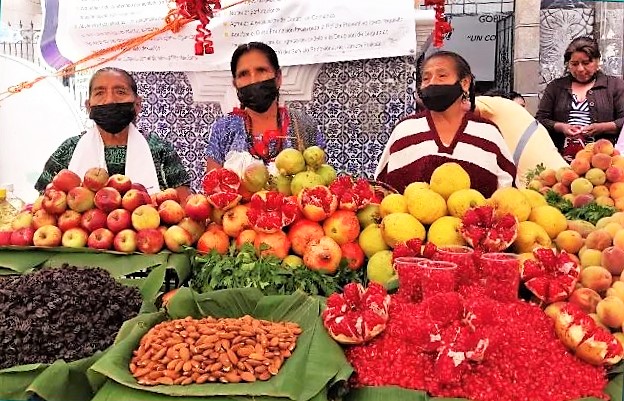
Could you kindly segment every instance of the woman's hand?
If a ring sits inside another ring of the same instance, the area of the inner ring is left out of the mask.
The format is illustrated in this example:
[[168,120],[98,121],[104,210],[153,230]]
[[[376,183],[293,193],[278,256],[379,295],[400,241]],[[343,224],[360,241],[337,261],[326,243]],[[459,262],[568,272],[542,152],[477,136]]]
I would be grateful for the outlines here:
[[600,133],[612,131],[615,131],[616,129],[615,123],[611,122],[604,122],[600,123],[593,123],[587,126],[581,128],[581,135],[586,136],[594,136]]
[[566,123],[556,123],[555,126],[555,130],[556,130],[562,133],[567,137],[572,137],[577,136],[582,134],[582,127],[568,124]]

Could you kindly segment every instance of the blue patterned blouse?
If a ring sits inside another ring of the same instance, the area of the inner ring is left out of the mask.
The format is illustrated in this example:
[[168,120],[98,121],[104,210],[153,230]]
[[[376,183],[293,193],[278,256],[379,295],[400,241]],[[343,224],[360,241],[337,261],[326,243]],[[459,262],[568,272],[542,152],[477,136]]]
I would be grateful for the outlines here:
[[[208,140],[205,156],[212,159],[223,166],[226,155],[231,151],[248,151],[251,145],[245,124],[244,119],[240,116],[231,113],[213,122]],[[283,147],[304,148],[315,145],[325,148],[326,144],[324,136],[320,131],[314,121],[306,114],[298,111],[287,110],[290,118],[290,123],[287,130],[288,134],[283,143]],[[271,149],[272,154],[276,149]]]

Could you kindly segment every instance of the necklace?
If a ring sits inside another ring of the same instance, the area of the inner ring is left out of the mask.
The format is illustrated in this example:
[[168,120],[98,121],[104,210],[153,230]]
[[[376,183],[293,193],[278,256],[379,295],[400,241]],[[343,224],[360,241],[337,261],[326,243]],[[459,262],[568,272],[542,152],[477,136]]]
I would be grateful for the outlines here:
[[233,109],[233,114],[238,115],[243,118],[247,135],[247,140],[249,151],[253,156],[261,159],[267,164],[276,157],[283,148],[284,139],[287,138],[290,119],[285,108],[282,107],[278,109],[277,118],[277,123],[278,129],[270,129],[265,131],[262,135],[258,136],[253,134],[253,124],[250,116],[245,110],[238,108]]

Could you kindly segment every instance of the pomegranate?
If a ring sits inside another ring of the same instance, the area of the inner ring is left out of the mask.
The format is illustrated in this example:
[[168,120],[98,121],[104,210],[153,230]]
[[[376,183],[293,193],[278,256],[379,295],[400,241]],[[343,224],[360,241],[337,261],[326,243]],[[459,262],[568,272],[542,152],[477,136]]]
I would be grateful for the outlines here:
[[313,221],[321,221],[325,219],[336,211],[338,203],[337,197],[325,186],[321,185],[318,185],[313,187],[305,188],[298,194],[297,199],[299,207],[304,217]]
[[302,256],[308,244],[313,240],[317,240],[325,235],[322,226],[318,223],[307,219],[303,219],[290,226],[288,233],[288,237],[291,242],[291,246],[294,253],[300,256]]
[[421,257],[430,259],[433,258],[437,251],[436,245],[430,242],[429,242],[423,246],[423,241],[418,238],[414,238],[409,240],[404,243],[400,243],[396,245],[393,249],[392,254],[393,261],[400,257]]
[[366,290],[360,283],[350,283],[345,286],[342,294],[334,293],[327,299],[326,308],[322,314],[323,322],[330,336],[340,343],[347,344],[360,344],[370,340],[381,333],[385,329],[388,319],[388,313],[390,301],[390,297],[383,286],[375,283],[370,283]]
[[351,242],[340,245],[342,253],[342,257],[347,260],[347,266],[352,270],[357,270],[361,268],[364,263],[365,255],[360,245],[356,242]]
[[520,277],[526,288],[542,301],[548,304],[554,302],[566,300],[574,290],[580,274],[580,267],[576,261],[565,251],[558,253],[555,249],[549,248],[538,248],[533,251],[534,259],[526,259],[522,264],[520,273]]
[[221,226],[215,224],[211,224],[206,231],[202,234],[197,243],[197,251],[207,253],[212,251],[214,248],[219,254],[223,254],[227,253],[229,246],[229,238],[226,233],[222,230]]
[[283,231],[279,231],[271,233],[258,232],[254,240],[254,246],[259,256],[265,257],[271,255],[275,256],[280,259],[284,259],[288,254],[290,247],[290,241]]
[[342,256],[342,252],[339,245],[334,240],[329,237],[324,236],[317,240],[311,241],[306,248],[303,255],[304,265],[310,269],[320,271],[328,274],[332,274],[336,272],[339,266]]
[[253,195],[249,204],[249,209],[247,212],[247,216],[251,225],[256,231],[269,233],[276,232],[289,225],[297,218],[298,212],[298,207],[292,198],[276,191],[264,191]]
[[605,329],[597,325],[595,321],[578,306],[571,303],[567,303],[562,307],[560,311],[555,317],[555,331],[560,340],[569,348],[574,351],[577,356],[588,363],[595,365],[613,365],[621,361],[624,355],[624,351],[618,340],[609,332]]
[[495,209],[490,206],[481,206],[474,208],[468,209],[465,213],[460,226],[460,231],[464,239],[475,249],[484,253],[493,252],[500,252],[506,249],[513,243],[517,236],[518,230],[518,220],[513,214],[506,214],[498,216]]
[[255,239],[257,235],[256,231],[252,229],[246,229],[239,234],[235,241],[235,244],[238,250],[239,249],[241,248],[243,244],[247,243],[254,244]]
[[241,183],[240,179],[237,174],[230,170],[225,168],[217,168],[208,172],[204,178],[202,185],[204,193],[211,204],[217,209],[226,210],[235,206],[241,200],[241,195],[238,193]]
[[375,195],[373,188],[367,180],[363,178],[356,179],[348,175],[344,175],[336,179],[330,184],[329,189],[338,198],[338,209],[347,210],[356,212],[371,203]]
[[222,222],[223,230],[227,235],[233,238],[238,237],[241,232],[251,227],[248,217],[249,204],[239,204],[225,212],[222,218]]

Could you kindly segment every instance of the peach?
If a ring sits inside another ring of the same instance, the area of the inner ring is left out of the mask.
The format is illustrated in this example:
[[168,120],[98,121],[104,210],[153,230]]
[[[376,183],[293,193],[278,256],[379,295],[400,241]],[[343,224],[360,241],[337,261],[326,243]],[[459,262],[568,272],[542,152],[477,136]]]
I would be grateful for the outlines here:
[[593,168],[589,170],[588,170],[586,174],[585,173],[585,178],[590,181],[593,185],[603,185],[606,181],[606,175],[604,171],[598,168]]
[[591,163],[592,167],[594,167],[604,171],[605,170],[611,166],[611,156],[608,155],[603,153],[597,153],[592,156]]
[[624,250],[624,231],[620,231],[618,232],[617,232],[613,239],[613,245],[623,250]]
[[590,194],[593,189],[593,184],[588,179],[584,178],[578,178],[571,182],[570,188],[573,195],[577,195]]
[[583,286],[591,289],[599,293],[606,291],[611,286],[612,280],[612,276],[610,272],[606,269],[601,266],[588,266],[581,270],[580,277],[580,281]]
[[596,312],[601,321],[607,326],[611,328],[621,328],[622,324],[624,324],[624,301],[617,297],[613,296],[608,296],[600,301],[596,307]]
[[611,221],[605,225],[604,230],[606,230],[610,234],[613,239],[617,233],[618,232],[624,228],[621,224],[617,222]]
[[613,166],[624,168],[624,156],[620,155],[613,155],[611,161]]
[[609,188],[611,197],[616,200],[620,198],[624,197],[624,182],[615,182],[617,183],[612,183],[610,187]]
[[607,180],[613,183],[616,182],[620,182],[624,181],[624,168],[616,166],[611,166],[606,170],[605,174]]
[[538,176],[543,185],[547,186],[551,186],[557,183],[558,180],[556,171],[553,169],[545,169],[545,170],[541,172]]
[[[569,193],[562,196],[563,198],[564,199],[572,203],[574,203],[574,200],[576,196],[570,193]],[[587,195],[582,195],[585,196]]]
[[568,186],[562,183],[558,183],[554,185],[553,185],[551,189],[557,193],[561,195],[565,195],[570,193],[570,190]]
[[570,254],[574,254],[578,253],[581,248],[584,244],[584,240],[580,233],[572,230],[565,230],[560,232],[555,239],[555,243],[559,249],[564,250]]
[[578,232],[585,238],[592,232],[596,230],[596,227],[592,224],[583,220],[568,220],[568,229],[573,230]]
[[591,167],[588,159],[580,158],[576,158],[571,162],[570,166],[573,171],[580,176],[584,175]]
[[610,216],[612,220],[612,221],[616,222],[623,226],[624,226],[624,212],[617,212]]
[[594,144],[593,150],[594,154],[598,154],[601,153],[610,156],[612,155],[615,149],[613,143],[607,139],[598,139]]
[[580,151],[575,155],[575,159],[579,159],[586,160],[589,164],[591,161],[591,159],[593,155],[593,153],[592,151],[587,149],[584,149]]
[[559,182],[567,187],[571,185],[571,184],[575,179],[579,178],[579,175],[569,168],[563,168],[565,169],[561,174],[561,178]]
[[611,288],[607,289],[606,294],[608,296],[614,296],[624,301],[624,281],[614,281],[611,286]]
[[615,202],[611,197],[607,196],[598,196],[600,197],[596,197],[595,201],[598,205],[605,206],[613,207],[615,206]]
[[594,313],[598,304],[602,299],[600,295],[595,291],[589,288],[578,288],[573,291],[568,300],[568,302],[578,305],[581,309],[587,313]]
[[598,229],[587,236],[585,244],[589,249],[595,249],[601,251],[612,245],[612,238],[608,231],[602,229]]
[[543,195],[547,194],[548,192],[552,190],[552,188],[548,186],[542,186],[538,191]]
[[541,191],[540,190],[545,187],[543,183],[540,180],[534,179],[527,184],[527,188],[537,191]]
[[580,253],[580,257],[581,265],[583,268],[591,266],[601,266],[602,252],[599,250],[591,249],[587,249]]
[[590,194],[580,194],[578,195],[574,195],[572,201],[573,207],[578,208],[583,206],[594,201],[594,196]]
[[597,198],[597,197],[604,196],[610,196],[609,188],[607,186],[603,185],[595,185],[592,191],[592,195]]
[[595,226],[596,226],[597,229],[604,229],[607,225],[608,224],[612,222],[613,220],[611,216],[606,216],[608,217],[603,217],[597,221]]
[[615,199],[614,203],[614,207],[618,210],[620,211],[624,211],[624,197],[620,198]]

